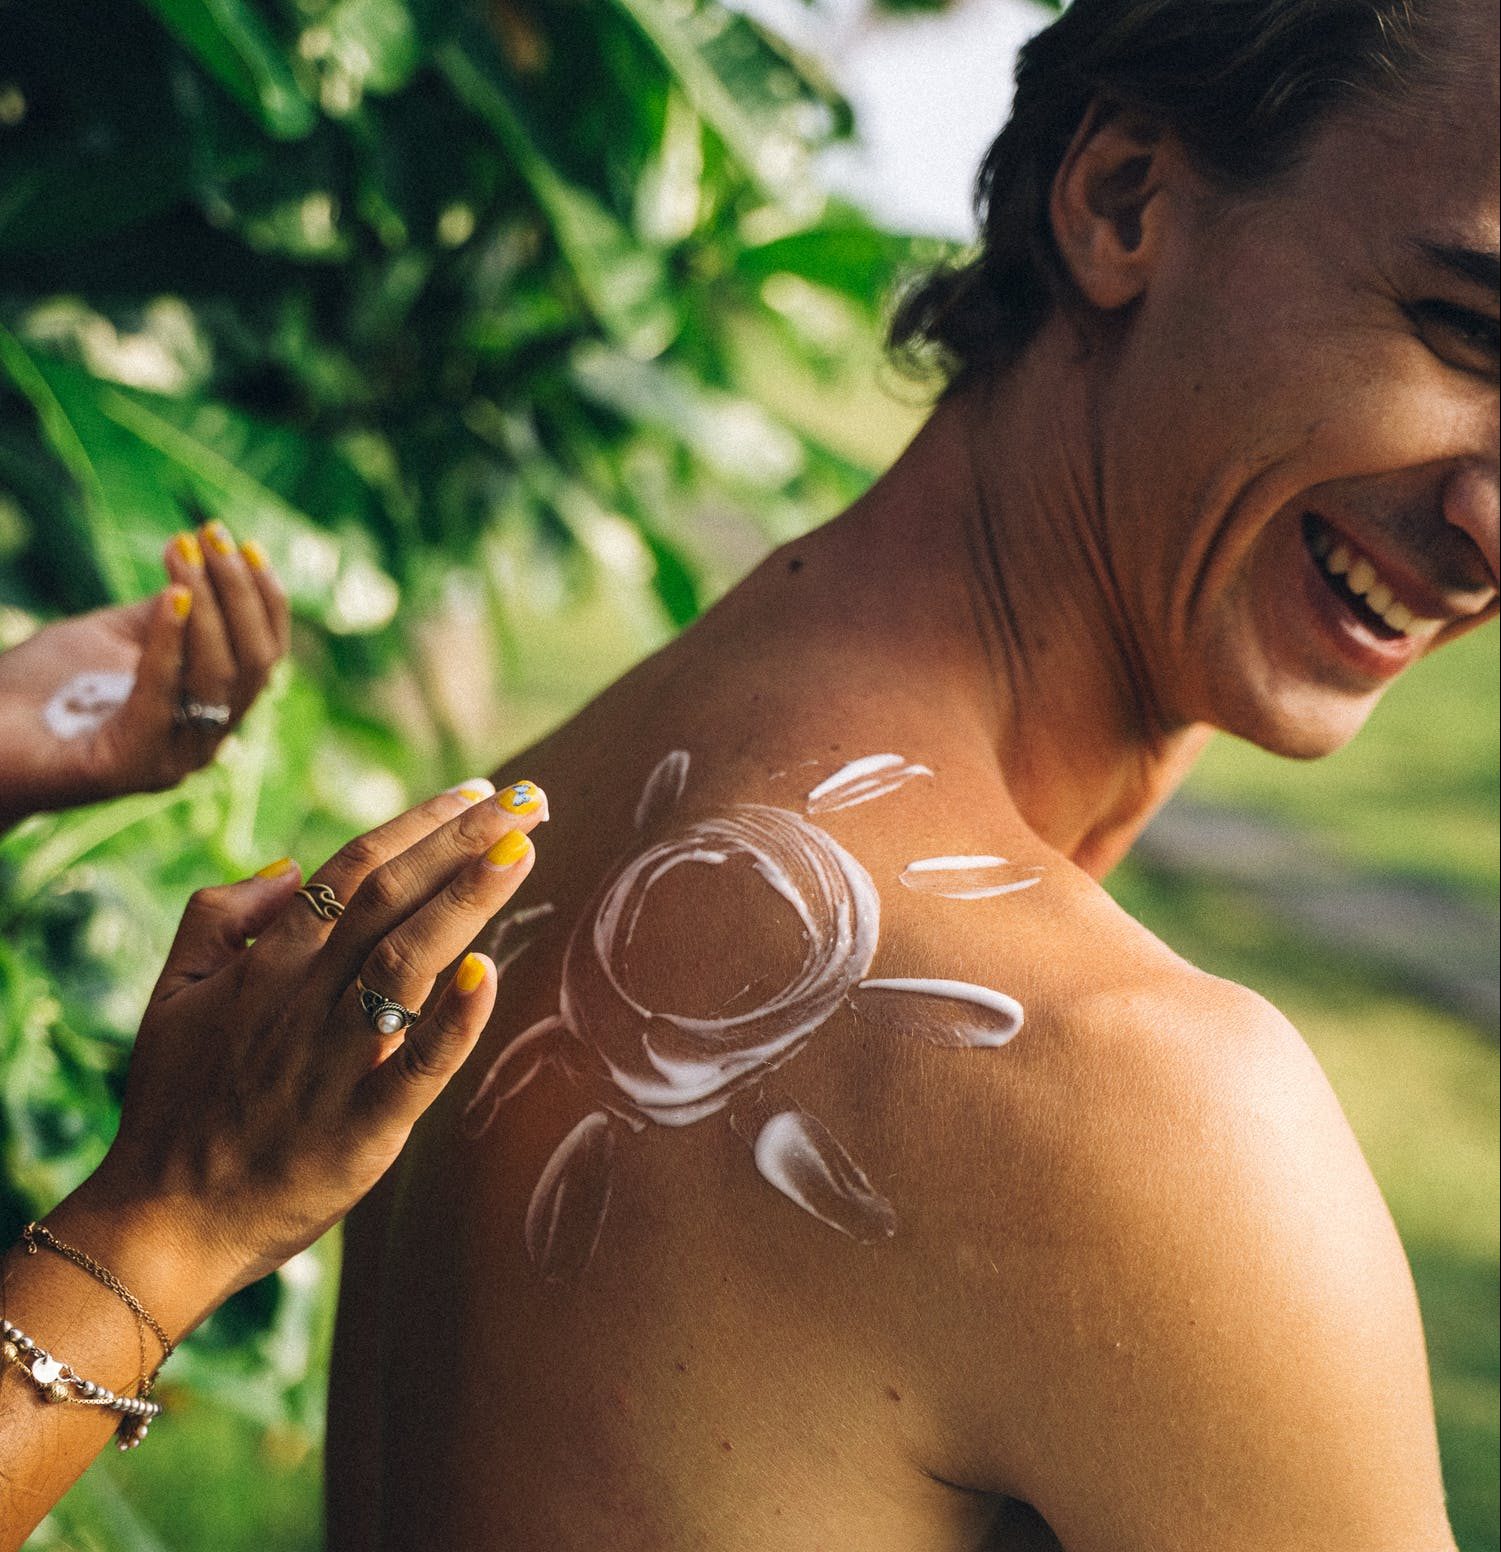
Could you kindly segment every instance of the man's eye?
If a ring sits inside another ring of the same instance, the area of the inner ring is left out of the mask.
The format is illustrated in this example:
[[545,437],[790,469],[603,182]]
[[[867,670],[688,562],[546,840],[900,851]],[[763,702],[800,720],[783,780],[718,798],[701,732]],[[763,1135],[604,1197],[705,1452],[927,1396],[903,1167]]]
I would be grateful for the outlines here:
[[1449,359],[1457,349],[1466,358],[1459,364],[1477,366],[1488,373],[1494,372],[1501,349],[1501,325],[1497,319],[1443,299],[1431,299],[1415,305],[1410,312],[1427,341],[1442,355]]

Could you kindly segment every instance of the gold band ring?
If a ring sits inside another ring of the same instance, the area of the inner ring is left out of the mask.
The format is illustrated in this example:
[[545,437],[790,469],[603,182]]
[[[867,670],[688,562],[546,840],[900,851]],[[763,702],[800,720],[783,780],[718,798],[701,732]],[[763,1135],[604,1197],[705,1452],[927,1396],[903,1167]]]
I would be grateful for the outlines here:
[[320,918],[327,921],[333,921],[343,914],[345,908],[330,887],[325,884],[313,883],[298,889],[295,893],[306,899],[313,912]]

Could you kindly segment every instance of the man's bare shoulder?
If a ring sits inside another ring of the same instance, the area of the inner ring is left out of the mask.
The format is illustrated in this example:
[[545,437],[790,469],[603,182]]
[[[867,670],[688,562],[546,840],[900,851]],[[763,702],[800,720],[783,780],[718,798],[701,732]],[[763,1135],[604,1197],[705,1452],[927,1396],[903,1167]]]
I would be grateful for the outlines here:
[[949,1479],[1033,1502],[1069,1548],[1315,1548],[1337,1544],[1364,1552],[1447,1547],[1422,1338],[1411,1279],[1389,1215],[1332,1090],[1298,1031],[1262,997],[1179,960],[1081,877],[1060,874],[1051,893],[962,931],[936,913],[895,912],[883,949],[891,958],[932,967],[960,962],[964,977],[1009,990],[1025,1008],[1024,1024],[1002,1050],[933,1053],[910,1105],[901,1168],[924,1207],[904,1214],[908,1237],[895,1251],[915,1290],[935,1265],[946,1269],[945,1294],[924,1334],[952,1429],[940,1470]]

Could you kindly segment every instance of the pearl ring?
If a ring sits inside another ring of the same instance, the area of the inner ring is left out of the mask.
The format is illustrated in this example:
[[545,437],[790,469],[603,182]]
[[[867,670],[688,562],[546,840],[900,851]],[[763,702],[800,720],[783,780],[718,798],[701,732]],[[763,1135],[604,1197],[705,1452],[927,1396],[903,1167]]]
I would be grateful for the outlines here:
[[356,976],[355,985],[363,1009],[375,1030],[383,1036],[395,1035],[415,1023],[419,1016],[420,1010],[413,1011],[397,1001],[367,987],[360,978]]

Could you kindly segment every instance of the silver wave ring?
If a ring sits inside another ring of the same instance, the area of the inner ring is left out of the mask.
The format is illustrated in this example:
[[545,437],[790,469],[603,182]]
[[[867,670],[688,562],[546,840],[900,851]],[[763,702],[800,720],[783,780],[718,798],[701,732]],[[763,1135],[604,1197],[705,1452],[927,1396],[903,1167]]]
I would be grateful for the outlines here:
[[320,918],[327,921],[333,921],[343,914],[345,907],[328,885],[321,883],[311,883],[295,891],[296,895],[305,898],[311,910]]

